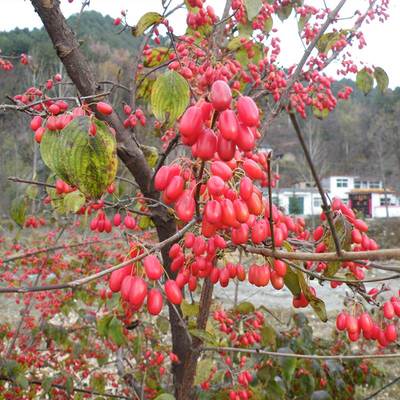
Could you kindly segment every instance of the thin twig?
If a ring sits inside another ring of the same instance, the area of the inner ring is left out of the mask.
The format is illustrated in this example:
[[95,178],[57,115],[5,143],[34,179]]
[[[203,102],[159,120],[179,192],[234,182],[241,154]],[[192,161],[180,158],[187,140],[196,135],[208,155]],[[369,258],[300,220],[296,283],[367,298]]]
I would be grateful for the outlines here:
[[[18,183],[31,184],[50,188],[55,189],[56,187],[55,185],[46,183],[44,182],[26,179],[24,179],[16,177],[8,177],[8,180]],[[127,208],[126,210],[132,213],[145,216],[151,216],[151,213],[150,213],[143,211]],[[111,207],[116,208],[120,207],[120,204],[116,204],[108,201],[104,201],[104,204]],[[118,177],[117,178],[117,179],[129,182],[129,183],[134,184],[133,182],[124,178]]]
[[334,225],[330,208],[320,181],[314,165],[309,151],[306,145],[302,134],[296,118],[295,114],[289,112],[289,116],[298,138],[310,169],[314,180],[320,195],[322,202],[322,207],[327,219],[329,226],[334,242],[337,255],[340,256],[342,251],[336,230]]
[[287,263],[292,267],[320,281],[329,281],[347,283],[345,284],[353,285],[365,283],[379,282],[383,281],[396,279],[400,278],[400,274],[379,277],[359,280],[353,279],[349,279],[338,277],[326,277],[303,268],[294,263],[291,263],[286,260]]
[[389,387],[395,384],[400,381],[400,376],[398,377],[397,377],[383,386],[373,393],[367,397],[362,400],[370,400],[372,399],[385,390]]
[[34,106],[40,104],[45,103],[49,101],[59,100],[68,101],[72,101],[76,102],[80,100],[85,100],[101,98],[107,96],[112,92],[109,91],[93,95],[88,96],[72,97],[60,97],[44,98],[33,102],[28,104],[23,104],[23,103],[15,105],[5,104],[0,104],[0,111],[3,110],[3,111],[7,110],[22,111],[22,112],[28,110]]
[[273,212],[272,193],[271,170],[272,156],[272,152],[270,152],[268,156],[267,166],[268,166],[267,172],[268,176],[268,188],[269,208],[269,222],[271,234],[272,248],[275,252],[275,238],[274,229]]
[[[28,314],[30,311],[33,304],[33,299],[30,299],[30,300],[25,306],[22,312],[21,313],[21,317],[12,339],[7,349],[6,354],[6,358],[9,358],[13,350],[20,333],[25,318]],[[33,284],[33,287],[37,285],[40,279],[42,272],[41,270],[37,275]],[[43,268],[46,264],[48,259],[46,256],[43,262],[42,261],[41,268]]]
[[[79,243],[66,245],[67,244],[54,246],[26,252],[22,254],[17,255],[2,259],[3,264],[9,263],[17,260],[27,258],[43,253],[47,253],[63,249],[67,249],[79,247],[92,245],[93,244],[105,242],[105,240],[101,240],[100,239],[96,240]],[[112,239],[115,240],[117,239]]]

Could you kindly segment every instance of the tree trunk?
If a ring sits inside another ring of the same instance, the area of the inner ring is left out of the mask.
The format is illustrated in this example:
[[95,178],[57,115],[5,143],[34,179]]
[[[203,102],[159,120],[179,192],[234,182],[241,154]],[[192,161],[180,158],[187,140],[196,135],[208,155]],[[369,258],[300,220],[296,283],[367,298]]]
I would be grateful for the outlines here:
[[[102,88],[97,82],[88,62],[81,50],[78,42],[74,33],[67,23],[59,7],[60,0],[30,0],[39,15],[60,59],[64,66],[69,76],[82,96],[88,96],[101,93]],[[159,194],[152,185],[152,171],[149,166],[131,131],[125,129],[118,115],[114,112],[109,116],[97,114],[98,118],[108,123],[116,131],[117,147],[118,155],[135,179],[145,197],[158,200]],[[180,390],[184,377],[184,367],[190,353],[190,343],[185,330],[181,323],[176,311],[180,312],[180,307],[174,308],[169,305],[169,315],[172,337],[173,352],[177,354],[182,363],[173,366],[173,374],[176,393],[185,393]],[[176,231],[176,225],[174,219],[163,206],[151,208],[153,222],[156,227],[159,240],[162,241],[173,235]],[[168,245],[162,251],[164,266],[171,276],[175,276],[169,269]],[[187,399],[188,397],[177,396],[179,400]]]

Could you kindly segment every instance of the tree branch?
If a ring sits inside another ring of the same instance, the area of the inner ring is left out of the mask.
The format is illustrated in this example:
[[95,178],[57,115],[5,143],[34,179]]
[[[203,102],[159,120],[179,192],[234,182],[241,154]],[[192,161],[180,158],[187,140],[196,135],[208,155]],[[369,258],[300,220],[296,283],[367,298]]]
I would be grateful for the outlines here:
[[[122,395],[118,395],[107,393],[102,393],[95,391],[90,390],[81,388],[72,388],[72,392],[82,393],[104,397],[118,399],[125,399],[129,400],[132,398]],[[29,384],[32,385],[37,385],[42,386],[43,382],[39,380],[30,379],[32,380],[28,380]],[[67,392],[68,392],[68,390],[65,386],[58,384],[51,384],[52,387],[55,388],[63,390]],[[2,375],[0,375],[0,380],[7,381],[13,383],[15,382],[10,378],[6,376]]]
[[204,352],[210,351],[219,352],[232,352],[252,354],[260,355],[264,355],[272,357],[293,358],[301,359],[322,360],[351,360],[374,359],[381,359],[400,358],[400,353],[384,354],[371,354],[349,355],[312,355],[292,353],[287,353],[267,351],[260,349],[253,349],[230,347],[204,347],[200,350]]
[[340,256],[342,251],[340,243],[333,221],[331,210],[327,200],[323,189],[314,165],[310,154],[306,145],[295,115],[293,113],[289,113],[289,116],[305,156],[322,201],[322,207],[327,219],[329,226],[334,242],[337,255]]
[[59,245],[40,249],[13,256],[3,259],[2,260],[3,264],[9,263],[17,260],[26,258],[34,256],[43,253],[47,253],[63,249],[67,249],[79,247],[88,246],[92,244],[101,243],[105,242],[105,240],[99,240],[101,239],[97,240],[96,240],[79,243],[66,245]]
[[92,275],[79,279],[64,283],[44,286],[11,288],[0,288],[0,293],[22,293],[57,290],[64,289],[73,289],[87,284],[102,277],[122,268],[127,265],[141,260],[149,254],[162,250],[169,244],[179,240],[184,234],[188,230],[192,227],[197,220],[192,220],[183,228],[172,236],[154,246],[146,252],[138,256],[118,264]]
[[[385,249],[369,251],[363,251],[351,252],[342,250],[340,257],[334,252],[318,253],[300,252],[274,251],[271,249],[263,247],[245,246],[244,249],[248,252],[281,259],[307,261],[348,261],[369,260],[400,259],[400,248]],[[400,268],[393,267],[392,271],[400,272]],[[373,264],[369,266],[373,268]]]

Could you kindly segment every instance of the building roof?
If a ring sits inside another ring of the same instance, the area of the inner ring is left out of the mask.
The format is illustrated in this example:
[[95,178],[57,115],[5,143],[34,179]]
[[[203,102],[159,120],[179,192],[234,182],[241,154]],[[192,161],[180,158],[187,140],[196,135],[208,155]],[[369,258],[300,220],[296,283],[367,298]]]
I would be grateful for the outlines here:
[[275,188],[273,192],[273,194],[276,194],[278,190],[279,193],[289,192],[292,193],[315,193],[319,194],[319,192],[317,188],[307,187],[308,188],[289,187],[281,187],[279,188]]
[[[373,193],[384,194],[385,192],[385,190],[381,188],[371,189],[365,188],[362,188],[358,189],[353,189],[348,193],[353,194],[364,194]],[[395,193],[395,191],[388,189],[386,189],[386,193],[390,194],[391,193]]]

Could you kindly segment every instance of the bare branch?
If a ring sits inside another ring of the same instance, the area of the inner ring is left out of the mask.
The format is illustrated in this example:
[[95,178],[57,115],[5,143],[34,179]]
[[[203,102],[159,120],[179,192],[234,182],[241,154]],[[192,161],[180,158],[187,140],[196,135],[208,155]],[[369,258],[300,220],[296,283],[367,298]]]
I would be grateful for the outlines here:
[[[262,247],[244,246],[245,251],[252,253],[280,259],[307,261],[348,261],[369,260],[400,259],[400,248],[384,249],[380,250],[352,252],[342,250],[340,257],[334,252],[319,253],[278,251],[279,250],[274,251],[268,248]],[[393,267],[392,271],[400,272],[400,268]],[[373,264],[369,266],[373,268]]]
[[260,349],[251,349],[231,347],[204,347],[200,350],[204,352],[210,351],[219,352],[232,352],[252,354],[260,355],[264,355],[272,357],[293,358],[301,359],[322,360],[351,360],[374,359],[381,359],[400,358],[400,353],[384,354],[371,354],[349,355],[317,355],[313,354],[311,355],[291,353],[286,353],[267,351]]
[[192,220],[183,228],[165,240],[159,243],[144,253],[138,256],[118,264],[92,275],[79,279],[64,283],[44,286],[11,288],[13,287],[4,288],[0,288],[0,293],[22,293],[57,290],[64,289],[71,289],[85,285],[91,282],[122,268],[127,265],[141,260],[149,254],[162,250],[165,246],[178,240],[183,236],[185,232],[193,226],[196,220]]
[[[29,251],[25,253],[14,256],[8,258],[2,259],[3,264],[9,263],[17,260],[26,258],[38,255],[38,254],[47,253],[63,249],[67,249],[79,247],[88,246],[92,244],[101,243],[105,242],[105,240],[102,240],[98,239],[100,240],[87,241],[80,243],[65,245],[67,244],[49,247],[31,251]],[[112,239],[115,240],[121,240],[119,239]]]
[[[132,398],[123,395],[119,395],[107,393],[102,393],[86,389],[73,387],[72,390],[73,392],[82,393],[104,397],[118,399],[124,399],[128,400]],[[34,379],[30,379],[32,380],[28,380],[28,381],[30,385],[37,385],[41,386],[43,383],[42,381]],[[68,390],[65,386],[58,384],[51,384],[52,387],[63,390],[67,392],[68,392]],[[2,375],[0,375],[0,380],[7,381],[13,383],[14,381],[10,378],[6,376]]]

